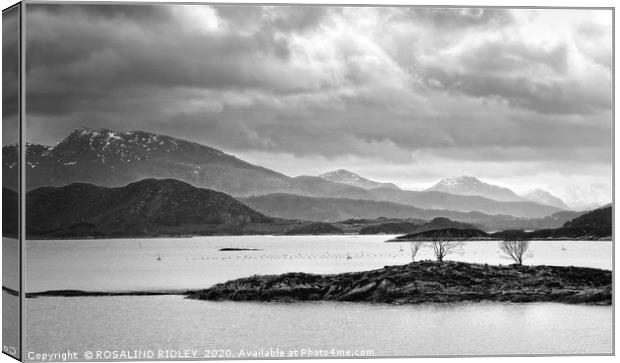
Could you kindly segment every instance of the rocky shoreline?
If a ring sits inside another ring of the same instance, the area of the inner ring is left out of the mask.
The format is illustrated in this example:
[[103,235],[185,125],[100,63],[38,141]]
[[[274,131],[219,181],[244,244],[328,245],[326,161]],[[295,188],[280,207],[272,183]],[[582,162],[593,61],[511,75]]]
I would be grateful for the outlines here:
[[258,275],[217,284],[208,289],[188,292],[187,297],[191,299],[218,301],[278,301],[285,302],[308,301],[343,301],[402,304],[492,301],[507,302],[554,302],[580,304],[610,305],[612,298],[611,283],[612,271],[589,268],[548,266],[497,266],[448,261],[441,263],[430,261],[422,261],[399,266],[389,266],[371,271],[325,275],[301,273],[290,273],[279,275]]

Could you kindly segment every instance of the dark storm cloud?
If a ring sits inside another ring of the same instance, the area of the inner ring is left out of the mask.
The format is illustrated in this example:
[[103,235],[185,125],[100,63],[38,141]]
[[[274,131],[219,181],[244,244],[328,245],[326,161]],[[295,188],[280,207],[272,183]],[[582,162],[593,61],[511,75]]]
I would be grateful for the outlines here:
[[[608,111],[611,107],[611,89],[597,91],[590,89],[584,89],[582,84],[571,80],[551,81],[521,77],[510,78],[493,75],[486,75],[467,73],[448,73],[444,70],[439,68],[430,68],[427,73],[429,86],[444,89],[450,92],[457,92],[476,97],[498,97],[505,100],[512,105],[550,114],[588,114],[594,111]],[[439,84],[433,84],[433,80],[438,80]]]
[[564,43],[548,47],[532,45],[512,40],[491,40],[470,48],[446,62],[429,65],[424,71],[424,79],[430,87],[477,97],[491,98],[495,97],[500,98],[517,107],[528,109],[547,114],[586,114],[599,111],[609,111],[611,107],[611,83],[607,82],[595,84],[579,79],[574,79],[567,75],[569,59],[568,45]]
[[[601,151],[609,147],[611,88],[603,51],[592,58],[589,49],[610,47],[597,41],[607,28],[596,24],[574,28],[576,47],[560,36],[549,44],[516,34],[529,26],[512,11],[489,9],[357,8],[225,6],[109,6],[29,5],[28,20],[28,110],[37,141],[52,143],[80,125],[128,130],[143,129],[192,139],[230,151],[286,153],[301,157],[317,155],[331,159],[349,155],[378,158],[391,163],[409,164],[420,150],[460,160],[465,156],[470,161],[509,160],[600,160]],[[584,57],[599,65],[595,70]],[[555,34],[551,25],[547,34]]]
[[[29,13],[28,51],[29,111],[43,113],[60,113],[76,110],[76,106],[83,105],[108,97],[114,101],[119,92],[134,93],[156,87],[183,87],[213,89],[230,89],[263,88],[275,92],[296,92],[314,86],[305,82],[304,78],[295,76],[297,68],[284,69],[279,66],[289,55],[287,40],[277,36],[275,29],[266,29],[247,34],[233,30],[226,33],[186,33],[177,18],[174,22],[169,10],[162,6],[139,6],[135,7],[103,6],[86,7],[68,6],[61,11],[52,6],[34,7]],[[290,18],[275,15],[272,21],[280,27],[290,28],[288,23],[305,14],[314,14],[311,18],[316,20],[320,12],[308,10]],[[253,7],[246,16],[258,24],[262,21]],[[146,8],[142,13],[138,8]]]

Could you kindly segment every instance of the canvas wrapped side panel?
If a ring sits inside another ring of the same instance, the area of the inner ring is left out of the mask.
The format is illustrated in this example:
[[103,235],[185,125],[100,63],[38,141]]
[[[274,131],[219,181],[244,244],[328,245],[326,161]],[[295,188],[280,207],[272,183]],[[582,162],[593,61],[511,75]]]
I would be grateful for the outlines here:
[[3,11],[2,18],[3,33],[2,42],[2,85],[3,89],[2,128],[2,161],[3,165],[2,186],[2,235],[3,239],[2,250],[3,261],[2,266],[2,330],[2,352],[20,360],[21,320],[21,268],[20,197],[22,192],[20,178],[22,157],[24,150],[21,140],[20,99],[20,64],[21,4],[17,4]]

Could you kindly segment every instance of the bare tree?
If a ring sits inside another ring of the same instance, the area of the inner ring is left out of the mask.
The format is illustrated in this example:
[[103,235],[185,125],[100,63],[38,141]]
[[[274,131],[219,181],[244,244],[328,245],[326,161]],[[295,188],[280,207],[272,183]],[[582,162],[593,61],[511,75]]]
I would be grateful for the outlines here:
[[449,241],[443,238],[439,237],[440,238],[435,239],[432,243],[434,254],[438,262],[443,262],[444,258],[448,255],[459,252],[462,246],[462,242],[454,241]]
[[507,257],[512,259],[517,265],[522,265],[524,257],[530,257],[526,253],[529,247],[529,241],[519,240],[508,240],[499,242],[499,248]]
[[412,262],[415,262],[415,257],[420,249],[424,244],[424,242],[411,242],[410,245],[411,250],[411,254]]

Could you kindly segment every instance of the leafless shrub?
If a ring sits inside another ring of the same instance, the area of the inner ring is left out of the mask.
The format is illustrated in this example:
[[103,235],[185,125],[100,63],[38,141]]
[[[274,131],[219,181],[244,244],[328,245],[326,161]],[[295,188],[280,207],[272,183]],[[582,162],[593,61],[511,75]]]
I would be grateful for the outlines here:
[[463,244],[462,242],[454,241],[449,241],[443,238],[438,238],[432,242],[433,250],[435,257],[438,262],[443,262],[446,256],[455,253],[460,252]]
[[506,241],[502,241],[499,243],[499,247],[506,257],[510,258],[518,265],[522,265],[524,257],[528,257],[532,255],[526,255],[529,247],[529,241],[519,240],[508,240]]
[[417,254],[420,249],[424,244],[424,242],[411,242],[410,245],[412,262],[415,262],[415,258]]

